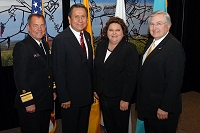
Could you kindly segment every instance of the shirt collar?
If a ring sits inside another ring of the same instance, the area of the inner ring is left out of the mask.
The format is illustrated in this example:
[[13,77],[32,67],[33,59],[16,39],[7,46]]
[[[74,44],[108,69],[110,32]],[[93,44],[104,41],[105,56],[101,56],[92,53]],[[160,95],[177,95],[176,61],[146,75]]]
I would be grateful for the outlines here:
[[163,37],[157,40],[154,39],[153,41],[155,41],[155,47],[166,37],[169,32],[167,32]]
[[35,39],[29,34],[37,43],[40,47],[40,43],[42,43],[42,39],[41,41],[39,41]]
[[80,32],[75,31],[70,24],[69,27],[74,34],[76,36],[80,36]]

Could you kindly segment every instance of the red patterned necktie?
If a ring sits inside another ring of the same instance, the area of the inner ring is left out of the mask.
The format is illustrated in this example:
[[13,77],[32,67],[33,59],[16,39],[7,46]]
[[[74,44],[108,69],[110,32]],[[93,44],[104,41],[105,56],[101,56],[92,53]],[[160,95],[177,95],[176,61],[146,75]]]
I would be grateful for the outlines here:
[[82,48],[85,54],[87,55],[86,50],[85,44],[84,43],[83,34],[84,33],[80,32],[80,37],[81,35],[80,41],[80,45]]

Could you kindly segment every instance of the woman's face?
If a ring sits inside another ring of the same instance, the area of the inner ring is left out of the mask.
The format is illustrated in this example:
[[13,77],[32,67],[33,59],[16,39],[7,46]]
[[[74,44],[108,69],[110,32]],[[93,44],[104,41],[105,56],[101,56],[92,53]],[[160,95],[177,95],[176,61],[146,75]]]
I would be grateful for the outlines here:
[[117,23],[111,23],[108,28],[107,35],[109,39],[109,41],[113,44],[118,44],[120,42],[124,35],[123,32],[121,25]]

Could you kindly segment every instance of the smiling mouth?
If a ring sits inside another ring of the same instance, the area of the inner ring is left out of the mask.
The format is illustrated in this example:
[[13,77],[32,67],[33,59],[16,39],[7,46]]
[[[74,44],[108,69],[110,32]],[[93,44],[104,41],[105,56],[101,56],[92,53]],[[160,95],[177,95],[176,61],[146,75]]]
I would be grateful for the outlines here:
[[119,36],[111,36],[115,38]]
[[35,34],[44,34],[41,32],[37,33]]

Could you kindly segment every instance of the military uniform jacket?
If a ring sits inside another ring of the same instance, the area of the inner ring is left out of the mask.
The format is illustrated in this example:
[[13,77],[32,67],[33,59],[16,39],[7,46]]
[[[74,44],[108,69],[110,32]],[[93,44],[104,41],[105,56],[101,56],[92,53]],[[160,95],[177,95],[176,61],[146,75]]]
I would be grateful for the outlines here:
[[19,42],[17,42],[14,48],[13,53],[13,61],[14,77],[16,86],[18,91],[16,95],[15,102],[15,108],[25,110],[25,107],[35,104],[36,106],[36,111],[44,110],[49,109],[53,107],[53,97],[52,76],[52,67],[50,57],[50,50],[47,43],[43,41],[43,45],[46,52],[46,56],[44,52],[33,38],[29,35],[25,38],[25,39]]

